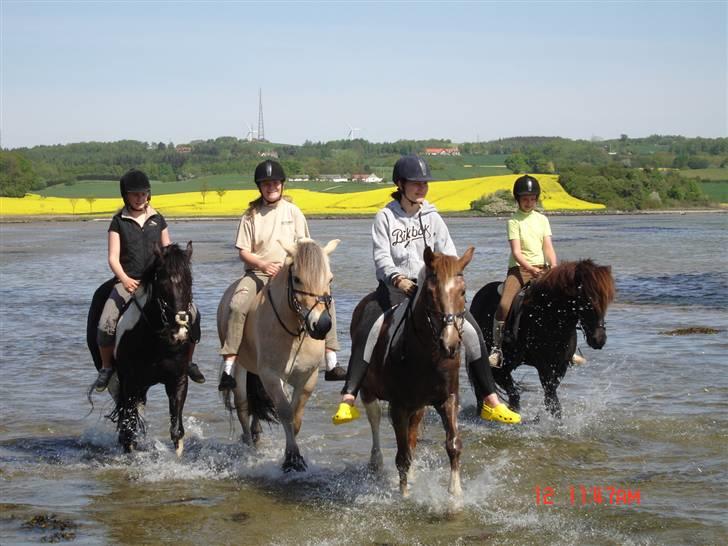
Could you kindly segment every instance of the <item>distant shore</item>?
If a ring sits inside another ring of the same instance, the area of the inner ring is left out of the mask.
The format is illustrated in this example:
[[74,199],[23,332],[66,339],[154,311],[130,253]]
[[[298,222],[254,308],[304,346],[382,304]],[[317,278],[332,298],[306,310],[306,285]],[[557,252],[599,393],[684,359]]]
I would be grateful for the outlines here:
[[[643,215],[676,215],[699,214],[716,214],[728,213],[728,205],[714,208],[655,209],[630,211],[612,210],[586,211],[546,211],[545,216],[620,216]],[[71,222],[110,221],[111,215],[90,215],[64,215],[0,215],[0,224],[9,224],[43,222]],[[219,221],[238,220],[240,216],[188,216],[164,215],[168,220],[179,221]],[[339,215],[310,213],[305,216],[309,219],[337,220],[346,219],[362,219],[373,218],[375,214],[353,214]],[[442,212],[442,216],[447,218],[470,217],[497,218],[507,218],[512,213],[498,214],[486,214],[469,211],[461,212]]]

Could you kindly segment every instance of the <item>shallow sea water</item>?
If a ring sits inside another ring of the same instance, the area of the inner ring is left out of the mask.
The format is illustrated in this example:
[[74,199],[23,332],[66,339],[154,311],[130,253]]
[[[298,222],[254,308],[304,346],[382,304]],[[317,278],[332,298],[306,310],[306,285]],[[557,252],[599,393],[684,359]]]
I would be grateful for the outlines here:
[[[341,384],[321,381],[307,406],[299,441],[310,470],[296,475],[280,471],[284,441],[281,427],[265,428],[261,447],[255,452],[239,443],[239,428],[222,407],[216,389],[218,366],[214,313],[223,290],[242,271],[232,244],[237,221],[170,221],[174,241],[193,240],[194,295],[203,317],[203,338],[195,356],[209,380],[205,385],[191,384],[185,409],[186,444],[184,458],[176,459],[170,442],[164,388],[152,388],[147,407],[147,433],[137,454],[121,454],[113,424],[103,417],[112,409],[108,395],[96,395],[92,412],[84,394],[96,375],[85,345],[85,317],[93,290],[109,276],[105,258],[106,222],[0,224],[0,544],[37,543],[55,531],[25,525],[33,516],[52,514],[73,524],[73,544],[314,544],[723,544],[728,542],[728,372],[728,262],[728,215],[688,215],[552,217],[555,246],[561,260],[589,257],[613,268],[619,293],[607,317],[609,341],[601,352],[579,343],[589,363],[569,371],[559,391],[565,413],[561,423],[546,416],[535,370],[522,366],[513,375],[529,388],[522,398],[524,426],[510,427],[481,423],[464,372],[461,381],[463,510],[453,513],[448,500],[444,432],[434,411],[428,413],[417,454],[411,499],[402,500],[397,491],[394,436],[388,423],[383,423],[385,474],[377,478],[367,473],[371,434],[365,419],[337,428],[330,424]],[[332,258],[343,364],[349,355],[348,324],[355,303],[374,286],[368,220],[311,220],[310,231],[320,241],[343,239]],[[470,298],[481,285],[504,276],[507,257],[503,219],[455,218],[446,220],[459,250],[476,245],[476,255],[466,272]],[[609,504],[607,486],[639,493],[640,504]],[[689,326],[707,326],[724,330],[716,335],[666,336],[661,332]],[[603,502],[582,504],[580,488],[603,488]],[[536,489],[553,492],[551,505],[537,504]]]

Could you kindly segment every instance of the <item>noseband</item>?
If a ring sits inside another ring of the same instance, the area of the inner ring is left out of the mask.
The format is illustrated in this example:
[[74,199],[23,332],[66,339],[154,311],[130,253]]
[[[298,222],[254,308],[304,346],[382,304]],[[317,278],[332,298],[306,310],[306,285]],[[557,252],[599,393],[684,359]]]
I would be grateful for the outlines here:
[[[268,286],[269,299],[275,315],[279,323],[288,334],[294,337],[300,336],[306,328],[307,321],[309,316],[316,304],[323,303],[328,312],[333,298],[330,294],[326,295],[321,295],[297,289],[293,287],[293,283],[292,266],[290,266],[288,271],[287,282],[287,298],[289,307],[297,315],[298,328],[296,332],[291,331],[284,323],[281,318],[270,295],[270,283]],[[297,294],[313,297],[316,303],[311,308],[306,309],[296,297]]]

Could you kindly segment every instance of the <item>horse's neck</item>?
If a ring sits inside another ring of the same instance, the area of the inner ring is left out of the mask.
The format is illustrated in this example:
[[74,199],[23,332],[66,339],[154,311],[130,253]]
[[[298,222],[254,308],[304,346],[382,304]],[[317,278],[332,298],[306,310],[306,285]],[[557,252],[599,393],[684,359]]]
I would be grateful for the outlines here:
[[524,301],[522,313],[526,313],[530,309],[539,310],[542,317],[548,317],[550,323],[545,325],[552,329],[558,325],[563,325],[564,328],[570,332],[576,325],[578,321],[577,303],[574,298],[562,291],[558,293],[543,291],[537,285],[530,288],[533,290],[533,297]]
[[284,320],[288,317],[295,317],[295,313],[289,304],[289,291],[288,280],[290,265],[286,265],[268,282],[268,290],[269,298],[274,306],[280,317]]

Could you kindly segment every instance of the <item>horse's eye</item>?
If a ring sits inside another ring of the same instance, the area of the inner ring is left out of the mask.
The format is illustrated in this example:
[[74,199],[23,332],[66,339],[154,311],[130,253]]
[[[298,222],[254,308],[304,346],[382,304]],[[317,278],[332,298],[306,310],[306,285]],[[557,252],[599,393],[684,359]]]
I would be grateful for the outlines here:
[[299,283],[301,282],[299,277],[298,276],[294,276],[293,279],[295,283]]

